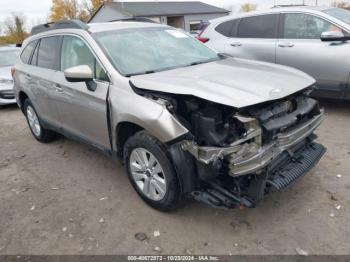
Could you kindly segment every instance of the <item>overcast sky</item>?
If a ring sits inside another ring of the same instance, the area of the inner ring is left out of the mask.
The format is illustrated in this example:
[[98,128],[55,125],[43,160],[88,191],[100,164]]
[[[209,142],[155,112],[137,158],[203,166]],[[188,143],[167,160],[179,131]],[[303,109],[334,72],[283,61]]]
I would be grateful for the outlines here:
[[[35,24],[45,22],[49,14],[50,7],[52,2],[51,0],[0,0],[0,23],[14,12],[22,14],[27,18],[27,24]],[[274,5],[274,1],[278,4],[301,4],[303,0],[201,0],[204,2],[221,7],[226,7],[233,6],[233,10],[239,10],[239,6],[243,3],[247,2],[257,4],[259,9],[264,9],[269,8]],[[329,5],[333,0],[318,0],[318,5]],[[314,5],[317,0],[305,0],[306,4]],[[141,1],[139,0],[127,0],[130,1]],[[183,0],[172,0],[175,1],[185,1]],[[350,1],[350,0],[344,0],[346,1]]]

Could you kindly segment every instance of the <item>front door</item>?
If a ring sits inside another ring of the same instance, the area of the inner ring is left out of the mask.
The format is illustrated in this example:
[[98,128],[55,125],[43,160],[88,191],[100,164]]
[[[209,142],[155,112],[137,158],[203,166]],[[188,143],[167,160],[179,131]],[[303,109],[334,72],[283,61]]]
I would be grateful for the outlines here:
[[[57,89],[58,94],[56,98],[56,102],[62,123],[61,124],[65,132],[93,145],[104,150],[109,150],[110,146],[107,117],[107,105],[106,101],[109,85],[109,81],[107,75],[101,65],[97,60],[88,46],[82,39],[75,36],[64,36],[62,45],[61,58],[61,70],[55,74],[54,80],[57,85]],[[82,82],[68,82],[64,75],[64,70],[79,65],[88,65],[94,73],[94,80],[88,83]],[[94,86],[95,91],[88,91],[87,84]]]
[[267,14],[265,15],[260,15],[242,18],[239,22],[237,29],[235,29],[237,23],[234,24],[232,36],[226,40],[225,52],[236,57],[257,60],[275,63],[276,39],[277,36],[278,14]]
[[286,13],[281,20],[281,37],[278,41],[277,46],[277,63],[293,67],[299,69],[312,76],[317,80],[317,87],[326,97],[333,96],[338,98],[343,96],[346,89],[350,70],[350,60],[345,57],[349,50],[350,46],[350,42],[322,42],[320,39],[321,34],[326,31],[341,30],[340,28],[320,17],[309,14],[299,13]]

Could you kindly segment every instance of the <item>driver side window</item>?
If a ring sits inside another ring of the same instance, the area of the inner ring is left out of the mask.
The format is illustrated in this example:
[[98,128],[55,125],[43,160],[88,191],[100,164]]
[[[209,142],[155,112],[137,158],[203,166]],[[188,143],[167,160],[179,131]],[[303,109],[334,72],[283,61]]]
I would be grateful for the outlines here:
[[288,39],[320,39],[321,34],[326,31],[342,31],[340,29],[329,22],[325,20],[315,16],[306,14],[300,14],[285,14],[284,24],[284,28],[283,32],[284,32],[283,38]]
[[64,36],[62,47],[61,60],[61,71],[65,70],[72,67],[82,65],[88,65],[94,73],[94,79],[105,81],[109,81],[107,75],[88,47],[82,40],[77,37],[71,36]]

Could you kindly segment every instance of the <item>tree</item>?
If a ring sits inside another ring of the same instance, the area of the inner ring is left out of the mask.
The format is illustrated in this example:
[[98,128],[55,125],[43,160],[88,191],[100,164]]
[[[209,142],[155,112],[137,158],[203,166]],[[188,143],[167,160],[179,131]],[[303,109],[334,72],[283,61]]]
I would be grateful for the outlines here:
[[98,9],[102,4],[107,3],[113,2],[113,0],[88,0],[90,1],[85,0],[84,4],[85,6],[85,8],[89,13],[91,17]]
[[345,1],[333,1],[332,4],[332,6],[345,9],[350,10],[350,3]]
[[75,19],[79,19],[83,21],[87,21],[89,17],[89,15],[88,11],[84,9],[78,0],[52,0],[52,5],[51,9],[50,20],[53,22],[60,20]]
[[4,31],[5,35],[2,38],[2,42],[7,44],[22,43],[24,40],[28,35],[28,34],[25,29],[25,17],[21,15],[17,14],[13,14],[12,16],[7,18],[5,21],[4,26],[5,26]]
[[243,12],[249,12],[253,11],[257,9],[257,5],[256,4],[244,3],[246,4],[242,4],[241,7],[240,11]]

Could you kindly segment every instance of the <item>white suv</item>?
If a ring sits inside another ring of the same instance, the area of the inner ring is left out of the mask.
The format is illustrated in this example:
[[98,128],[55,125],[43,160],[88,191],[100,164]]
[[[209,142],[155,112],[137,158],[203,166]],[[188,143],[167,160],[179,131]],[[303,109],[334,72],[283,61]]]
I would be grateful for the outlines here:
[[350,11],[336,8],[301,6],[303,7],[284,7],[229,16],[210,21],[210,25],[197,37],[208,46],[219,52],[228,54],[238,58],[251,59],[280,64],[296,68],[309,74],[317,80],[317,88],[313,94],[319,96],[342,99],[350,99],[349,81],[350,67],[350,18]]

